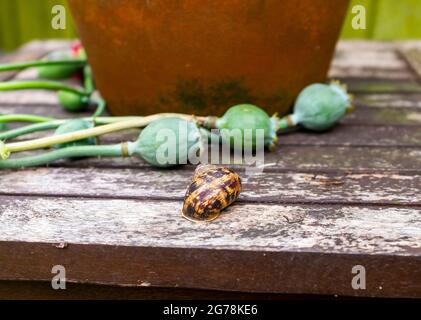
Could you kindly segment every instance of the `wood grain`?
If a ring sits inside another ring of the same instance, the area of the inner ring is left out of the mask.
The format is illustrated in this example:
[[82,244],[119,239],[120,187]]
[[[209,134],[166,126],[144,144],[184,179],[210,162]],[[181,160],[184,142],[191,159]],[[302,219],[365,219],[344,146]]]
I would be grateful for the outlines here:
[[[282,146],[271,152],[265,153],[265,172],[290,172],[313,173],[336,173],[340,172],[351,173],[378,173],[383,172],[406,173],[421,173],[421,151],[417,148],[352,147],[312,146],[299,147],[293,146]],[[68,160],[68,159],[59,160],[49,165],[50,167],[101,168],[150,168],[150,165],[140,158],[135,157],[125,158],[88,158]],[[34,155],[42,151],[20,152],[19,157]],[[236,163],[232,158],[228,164],[238,170],[244,166]],[[184,168],[194,170],[190,164]]]
[[372,107],[390,109],[396,109],[394,108],[403,109],[416,109],[421,108],[421,94],[389,94],[386,93],[382,94],[359,94],[355,96],[355,102],[357,109],[362,107],[363,108]]
[[[358,147],[368,146],[371,147],[421,147],[421,126],[414,127],[410,126],[369,126],[354,124],[352,125],[338,125],[330,131],[319,133],[313,133],[303,130],[299,130],[288,132],[279,132],[278,149],[287,146],[324,146],[347,147],[353,146]],[[141,130],[133,129],[114,133],[101,136],[101,143],[106,144],[119,143],[123,141],[127,141],[136,140]],[[37,138],[49,134],[48,132],[40,133],[39,132],[20,137],[18,140],[23,140]]]
[[416,49],[412,48],[414,49],[401,50],[400,52],[406,60],[419,79],[421,79],[421,48]]
[[[0,197],[0,280],[51,281],[51,266],[58,264],[66,265],[68,281],[76,283],[152,288],[156,287],[295,294],[311,294],[380,297],[421,297],[421,135],[421,86],[413,69],[407,63],[400,51],[421,48],[421,42],[339,42],[330,76],[344,80],[356,95],[356,112],[346,117],[331,131],[321,134],[299,131],[280,134],[279,145],[275,152],[266,153],[264,174],[247,176],[243,165],[233,165],[243,177],[243,192],[238,202],[224,212],[221,218],[210,224],[195,224],[179,217],[183,196],[194,167],[190,165],[169,171],[152,169],[140,159],[87,159],[58,161],[49,167],[1,172]],[[65,113],[58,104],[55,93],[40,91],[0,93],[0,113],[29,113],[59,117],[77,116]],[[352,290],[352,266],[362,264],[367,270],[367,290]],[[138,130],[101,137],[105,144],[136,138]],[[29,51],[47,48],[43,42],[29,45]],[[19,78],[29,78],[34,75],[29,72],[20,74]]]
[[[277,300],[286,301],[307,299],[328,300],[330,299],[341,300],[341,298],[328,295],[292,295],[277,293],[252,293],[233,291],[209,290],[198,289],[149,287],[108,285],[104,285],[68,282],[65,290],[53,290],[49,281],[0,281],[0,300],[8,299],[15,300],[69,300],[73,299],[80,300],[133,300],[135,299],[146,300],[217,300],[221,301],[232,300]],[[343,299],[350,299],[348,296]]]
[[380,93],[384,94],[397,93],[403,93],[407,94],[416,93],[421,93],[421,85],[415,80],[390,80],[386,79],[362,78],[342,78],[343,82],[347,84],[350,92],[359,94],[364,93]]
[[329,76],[333,78],[350,78],[354,77],[359,78],[401,79],[414,79],[414,75],[408,67],[406,63],[395,50],[390,50],[379,51],[371,50],[359,50],[361,51],[338,48],[333,59],[329,73]]
[[[196,224],[179,218],[180,201],[154,201],[42,198],[2,197],[0,204],[0,223],[7,232],[0,234],[0,257],[2,262],[0,280],[51,280],[51,266],[58,264],[66,266],[68,281],[82,283],[117,284],[127,286],[153,286],[269,292],[331,294],[358,296],[419,296],[420,288],[412,285],[420,279],[421,250],[420,243],[421,220],[417,209],[347,206],[328,206],[237,204],[229,208],[218,221],[211,224]],[[352,267],[358,264],[365,265],[369,279],[367,290],[352,290]],[[312,273],[302,266],[312,265]]]
[[[287,173],[265,172],[261,174],[242,174],[243,191],[238,201],[286,203],[356,203],[402,205],[421,205],[421,196],[420,192],[421,176],[389,173],[365,174],[332,174]],[[32,196],[37,195],[60,196],[145,199],[183,199],[186,189],[193,173],[189,170],[173,170],[170,175],[167,170],[133,169],[117,169],[109,170],[101,168],[39,168],[16,171],[3,171],[0,189],[0,194],[7,195],[25,195]]]
[[[421,95],[401,95],[397,94],[393,95],[382,95],[360,95],[356,96],[355,103],[356,107],[354,111],[346,115],[340,122],[343,124],[378,125],[421,125]],[[21,113],[44,115],[48,114],[49,116],[59,118],[85,117],[91,115],[94,111],[93,107],[81,113],[71,113],[67,112],[58,104],[53,103],[49,104],[37,103],[32,102],[23,104],[4,103],[0,103],[0,113],[4,114]],[[22,94],[28,94],[21,92],[20,94],[16,94],[17,100],[22,99]]]
[[[168,248],[74,244],[66,246],[43,243],[11,242],[0,242],[0,259],[3,263],[0,272],[0,278],[6,280],[17,279],[22,280],[33,279],[51,281],[51,267],[57,264],[66,266],[66,276],[69,282],[78,282],[140,287],[147,286],[151,287],[215,289],[231,291],[280,293],[289,294],[317,294],[347,296],[386,297],[420,297],[420,287],[416,285],[420,278],[420,258],[412,256],[388,255],[328,254],[303,252],[242,250],[228,249],[209,250],[204,248],[193,249],[172,247]],[[366,268],[369,279],[366,290],[354,290],[351,286],[352,278],[356,275],[351,273],[353,266],[362,264]]]
[[415,255],[421,257],[421,217],[417,208],[404,208],[322,205],[236,204],[225,210],[221,218],[212,223],[194,223],[180,218],[181,214],[182,201],[167,200],[169,201],[102,199],[91,199],[30,197],[3,197],[0,203],[0,225],[2,230],[0,241],[13,241],[82,244],[96,244],[129,246],[176,247],[273,251],[299,251],[323,253],[327,250],[331,253]]

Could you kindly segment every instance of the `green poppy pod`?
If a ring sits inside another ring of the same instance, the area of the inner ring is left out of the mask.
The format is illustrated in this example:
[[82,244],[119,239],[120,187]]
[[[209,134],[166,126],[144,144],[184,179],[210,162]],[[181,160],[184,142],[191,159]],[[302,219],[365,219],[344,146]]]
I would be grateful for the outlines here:
[[73,92],[63,90],[59,90],[58,93],[58,98],[60,103],[63,107],[66,110],[70,112],[77,112],[81,111],[87,106],[89,98],[86,96]]
[[[231,147],[235,147],[235,140],[239,138],[242,143],[243,148],[251,149],[255,149],[258,144],[257,140],[260,134],[264,140],[263,142],[265,147],[271,149],[276,145],[277,139],[276,129],[279,118],[275,115],[271,117],[262,109],[252,104],[241,104],[229,108],[222,117],[212,120],[212,116],[210,119],[211,122],[205,125],[211,128],[217,128],[221,130],[221,135],[225,141],[230,141]],[[262,130],[261,133],[257,130]]]
[[297,98],[294,107],[294,111],[291,116],[291,121],[295,124],[301,124],[304,128],[315,131],[323,131],[328,129],[337,123],[351,107],[352,103],[352,96],[347,93],[346,87],[337,82],[333,82],[330,84],[313,84],[304,88]]
[[[38,76],[41,78],[54,80],[65,79],[69,78],[79,70],[81,69],[80,66],[71,65],[71,64],[67,65],[63,64],[64,65],[59,65],[43,66],[37,67]],[[75,58],[70,51],[57,51],[59,52],[54,52],[49,55],[45,60],[70,60]]]
[[144,128],[138,139],[129,149],[134,149],[128,154],[137,154],[150,164],[159,167],[169,167],[182,164],[187,164],[191,156],[196,158],[202,147],[202,142],[200,130],[194,122],[188,121],[175,117],[173,118],[166,118],[154,121]]
[[[54,135],[57,135],[69,133],[81,130],[88,129],[92,127],[92,123],[82,119],[74,119],[65,122],[56,129]],[[93,136],[85,139],[56,145],[54,147],[57,149],[73,146],[77,146],[96,145],[96,140]]]

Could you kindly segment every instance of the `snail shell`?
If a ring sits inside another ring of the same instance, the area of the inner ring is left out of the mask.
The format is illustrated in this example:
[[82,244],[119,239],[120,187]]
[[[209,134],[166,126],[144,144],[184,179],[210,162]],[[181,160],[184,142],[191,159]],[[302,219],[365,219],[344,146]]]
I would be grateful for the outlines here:
[[193,221],[211,221],[217,218],[223,210],[235,201],[238,197],[241,191],[241,180],[238,174],[228,168],[212,165],[199,165],[195,171],[192,181],[187,190],[184,200],[182,215],[187,219]]

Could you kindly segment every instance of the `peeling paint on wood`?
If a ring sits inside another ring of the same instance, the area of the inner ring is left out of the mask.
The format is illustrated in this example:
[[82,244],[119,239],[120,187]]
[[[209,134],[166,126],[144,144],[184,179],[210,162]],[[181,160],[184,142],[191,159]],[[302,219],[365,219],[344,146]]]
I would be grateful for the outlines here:
[[421,217],[419,210],[414,208],[397,208],[321,205],[304,206],[300,205],[235,204],[225,210],[220,218],[211,223],[193,223],[179,217],[183,201],[145,201],[106,199],[85,199],[1,197],[0,208],[0,241],[16,241],[57,243],[76,244],[96,244],[163,247],[178,247],[220,249],[228,249],[233,248],[243,250],[329,252],[333,253],[421,255]]
[[[258,202],[265,201],[279,203],[361,203],[401,205],[407,204],[414,205],[421,205],[421,175],[407,175],[390,173],[360,174],[322,174],[265,172],[258,175],[242,175],[243,190],[238,201],[249,201]],[[65,168],[41,168],[16,171],[2,171],[2,182],[0,186],[0,193],[6,195],[37,195],[90,197],[156,199],[182,199],[191,178],[191,171],[173,170],[170,175],[167,170],[104,169],[82,168],[77,169]],[[330,181],[341,181],[340,185],[327,183]]]

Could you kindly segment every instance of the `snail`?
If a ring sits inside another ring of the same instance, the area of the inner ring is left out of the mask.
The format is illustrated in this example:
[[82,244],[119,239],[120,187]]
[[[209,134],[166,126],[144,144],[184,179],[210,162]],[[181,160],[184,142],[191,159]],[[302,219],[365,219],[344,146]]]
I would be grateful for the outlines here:
[[[271,118],[263,109],[251,104],[240,104],[229,108],[222,117],[215,117],[211,116],[206,118],[203,125],[209,129],[215,128],[218,129],[229,129],[221,131],[222,138],[226,141],[229,141],[232,148],[235,142],[235,138],[233,134],[235,129],[239,129],[241,133],[241,138],[244,148],[255,149],[257,144],[256,136],[257,138],[256,130],[260,129],[264,130],[264,146],[271,149],[276,145],[277,139],[277,132],[276,134],[278,118],[275,113]],[[252,130],[251,135],[245,133],[245,130]]]
[[318,83],[310,85],[303,89],[297,98],[294,107],[293,113],[282,118],[279,123],[279,128],[286,128],[300,125],[309,130],[318,131],[323,131],[328,129],[335,125],[340,118],[342,118],[347,111],[352,111],[352,95],[348,94],[346,86],[336,81],[333,81],[329,84],[322,84]]
[[215,220],[225,208],[232,204],[238,197],[241,191],[241,180],[238,174],[227,168],[214,165],[200,164],[195,171],[191,183],[187,189],[182,210],[182,216],[187,219],[195,222]]

